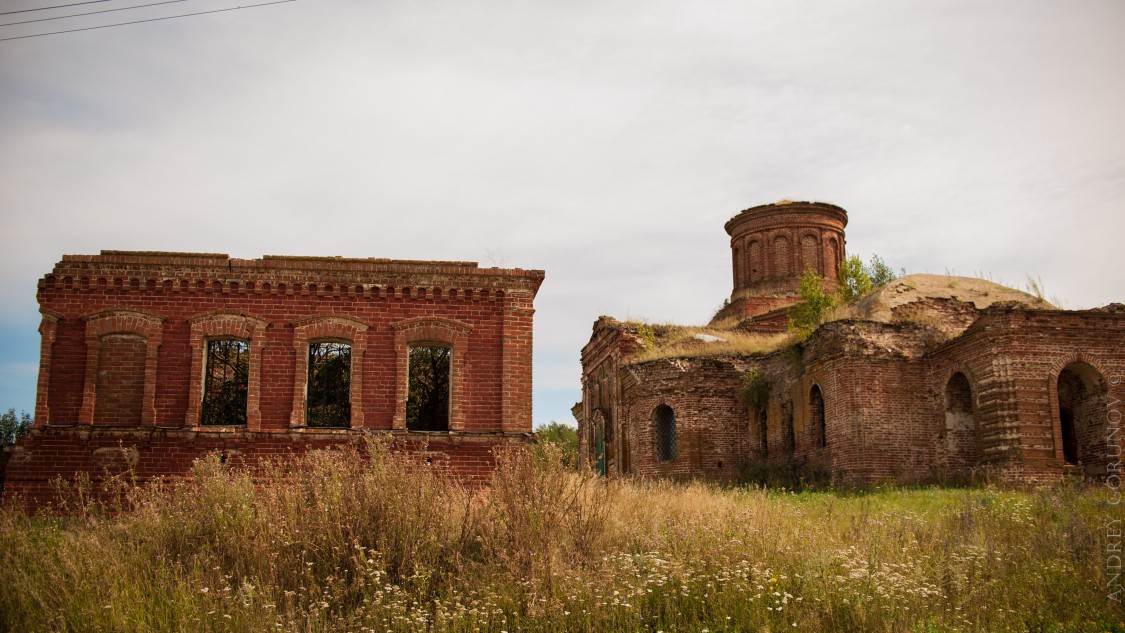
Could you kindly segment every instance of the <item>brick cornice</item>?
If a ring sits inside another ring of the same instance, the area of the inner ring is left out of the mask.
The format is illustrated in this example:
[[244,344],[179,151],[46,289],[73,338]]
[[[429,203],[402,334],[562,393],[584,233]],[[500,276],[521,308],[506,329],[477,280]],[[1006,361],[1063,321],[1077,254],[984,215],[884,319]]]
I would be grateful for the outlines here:
[[538,270],[479,268],[475,262],[394,260],[374,258],[300,257],[265,256],[261,259],[239,259],[220,254],[103,251],[100,255],[66,255],[39,283],[39,291],[133,291],[244,294],[334,296],[363,296],[373,298],[414,298],[493,301],[502,299],[506,293],[529,293],[533,298],[544,278],[544,271]]

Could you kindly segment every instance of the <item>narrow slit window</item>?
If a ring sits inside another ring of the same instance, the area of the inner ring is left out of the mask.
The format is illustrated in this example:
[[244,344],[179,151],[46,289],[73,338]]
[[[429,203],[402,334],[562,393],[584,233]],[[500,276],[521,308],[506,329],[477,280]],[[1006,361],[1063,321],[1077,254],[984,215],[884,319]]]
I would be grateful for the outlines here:
[[201,425],[245,425],[247,418],[247,403],[250,347],[249,342],[240,339],[207,340],[207,351],[200,421]]
[[656,458],[660,462],[669,462],[674,460],[676,456],[676,419],[673,409],[667,405],[661,404],[653,412]]
[[340,342],[316,342],[309,345],[306,424],[310,427],[326,428],[337,427],[348,427],[350,423],[350,383],[352,346],[348,343]]
[[409,348],[409,372],[408,395],[406,411],[406,425],[408,430],[433,431],[446,431],[449,427],[450,391],[451,351],[449,347],[430,345],[414,345]]

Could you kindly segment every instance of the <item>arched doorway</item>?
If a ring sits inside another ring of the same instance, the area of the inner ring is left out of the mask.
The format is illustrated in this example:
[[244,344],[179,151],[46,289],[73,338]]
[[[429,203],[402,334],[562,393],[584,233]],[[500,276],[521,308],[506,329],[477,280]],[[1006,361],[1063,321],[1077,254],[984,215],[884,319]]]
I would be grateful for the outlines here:
[[1084,362],[1075,362],[1064,367],[1057,379],[1058,408],[1056,412],[1056,438],[1061,444],[1063,464],[1081,466],[1086,474],[1106,476],[1109,459],[1106,448],[1108,386],[1104,378],[1097,369]]
[[948,466],[955,469],[972,467],[979,461],[979,444],[977,436],[977,426],[973,411],[973,398],[971,385],[964,373],[956,372],[949,378],[945,390],[945,404],[944,425],[942,431],[944,438]]

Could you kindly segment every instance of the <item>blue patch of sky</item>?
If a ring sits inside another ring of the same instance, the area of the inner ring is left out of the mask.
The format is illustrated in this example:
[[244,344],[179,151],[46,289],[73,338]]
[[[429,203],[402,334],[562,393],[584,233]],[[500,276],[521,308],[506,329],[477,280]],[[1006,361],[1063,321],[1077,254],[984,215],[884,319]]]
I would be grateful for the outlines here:
[[5,411],[11,407],[19,411],[33,412],[34,408],[39,355],[39,337],[36,326],[27,324],[13,325],[0,326],[0,409]]

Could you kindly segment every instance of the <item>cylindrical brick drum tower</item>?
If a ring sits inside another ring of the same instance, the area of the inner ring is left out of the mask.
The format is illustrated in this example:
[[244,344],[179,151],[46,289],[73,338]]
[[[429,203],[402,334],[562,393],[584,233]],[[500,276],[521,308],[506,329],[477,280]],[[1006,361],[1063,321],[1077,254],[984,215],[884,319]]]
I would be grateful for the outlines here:
[[731,239],[734,284],[729,307],[721,312],[723,316],[751,317],[794,304],[800,280],[806,270],[812,269],[823,278],[826,290],[835,290],[838,267],[845,257],[845,228],[848,216],[843,208],[828,203],[783,201],[746,209],[727,222],[725,228]]

